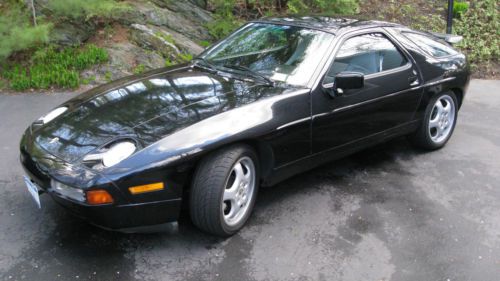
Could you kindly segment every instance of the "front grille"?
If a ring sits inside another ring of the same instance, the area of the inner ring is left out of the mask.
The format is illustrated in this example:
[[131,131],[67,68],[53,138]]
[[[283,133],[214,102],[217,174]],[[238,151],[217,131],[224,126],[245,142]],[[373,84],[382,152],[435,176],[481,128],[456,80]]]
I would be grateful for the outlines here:
[[24,167],[27,173],[29,173],[30,178],[41,187],[41,188],[46,189],[50,186],[50,179],[44,170],[40,165],[40,163],[38,163],[26,152],[24,148],[21,148],[21,163]]

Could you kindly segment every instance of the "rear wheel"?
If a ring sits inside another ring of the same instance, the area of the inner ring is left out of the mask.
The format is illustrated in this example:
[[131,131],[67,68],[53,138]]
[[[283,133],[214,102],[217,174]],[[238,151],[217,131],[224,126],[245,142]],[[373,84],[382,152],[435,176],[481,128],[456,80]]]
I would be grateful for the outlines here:
[[409,138],[413,143],[419,147],[431,150],[438,149],[444,146],[451,136],[454,130],[456,122],[458,109],[457,98],[453,92],[447,92],[438,95],[432,99],[426,109],[424,117],[420,126],[414,134]]
[[252,211],[256,199],[258,188],[258,164],[256,155],[251,147],[244,145],[237,145],[212,153],[202,160],[195,173],[190,196],[190,212],[193,223],[199,228],[209,233],[220,236],[228,236],[232,235],[242,228],[248,219]]

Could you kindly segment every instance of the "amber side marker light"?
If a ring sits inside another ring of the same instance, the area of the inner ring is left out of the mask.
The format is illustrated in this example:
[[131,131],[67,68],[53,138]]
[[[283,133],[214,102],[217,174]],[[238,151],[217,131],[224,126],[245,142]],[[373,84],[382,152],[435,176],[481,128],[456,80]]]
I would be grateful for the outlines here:
[[91,190],[86,192],[87,203],[91,205],[96,205],[113,203],[113,199],[111,195],[105,190],[98,189],[100,190]]
[[163,182],[157,182],[159,183],[154,183],[150,184],[135,186],[129,188],[130,193],[134,195],[143,193],[157,191],[162,190],[164,189],[164,185]]

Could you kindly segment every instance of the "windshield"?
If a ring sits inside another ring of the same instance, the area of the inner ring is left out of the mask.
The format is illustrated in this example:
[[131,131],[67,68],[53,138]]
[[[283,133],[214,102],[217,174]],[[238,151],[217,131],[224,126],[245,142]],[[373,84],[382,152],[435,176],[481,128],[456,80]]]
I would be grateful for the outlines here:
[[294,85],[306,86],[310,80],[316,68],[334,39],[334,35],[324,32],[300,27],[279,25],[263,23],[250,23],[229,37],[220,44],[207,51],[202,58],[216,66],[240,70],[246,70],[279,82],[283,82]]

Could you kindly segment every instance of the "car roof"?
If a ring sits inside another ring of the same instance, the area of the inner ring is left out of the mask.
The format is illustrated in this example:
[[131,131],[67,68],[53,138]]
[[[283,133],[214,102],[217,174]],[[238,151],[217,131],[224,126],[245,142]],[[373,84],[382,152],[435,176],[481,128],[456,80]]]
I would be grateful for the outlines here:
[[405,27],[399,24],[381,21],[366,20],[362,19],[338,17],[320,16],[289,16],[285,17],[265,17],[252,22],[262,22],[286,25],[291,25],[321,30],[327,32],[334,33],[338,33],[345,29],[358,29],[374,27]]

